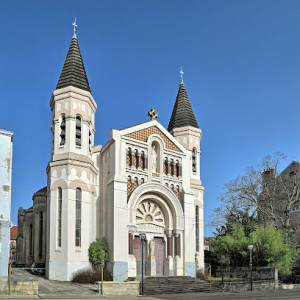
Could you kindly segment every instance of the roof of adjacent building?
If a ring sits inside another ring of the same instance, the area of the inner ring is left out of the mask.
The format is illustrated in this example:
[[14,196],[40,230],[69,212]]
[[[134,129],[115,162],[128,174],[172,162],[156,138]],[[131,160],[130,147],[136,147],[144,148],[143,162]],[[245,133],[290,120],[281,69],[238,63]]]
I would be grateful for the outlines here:
[[170,121],[168,127],[168,131],[171,131],[172,129],[181,127],[190,126],[194,127],[199,128],[194,114],[183,82],[181,82],[179,88]]
[[64,65],[58,82],[56,89],[65,88],[63,87],[71,86],[85,90],[91,92],[89,84],[84,65],[77,39],[76,37],[73,37],[70,45]]
[[14,240],[17,239],[18,227],[15,225],[11,227],[10,230],[10,240]]

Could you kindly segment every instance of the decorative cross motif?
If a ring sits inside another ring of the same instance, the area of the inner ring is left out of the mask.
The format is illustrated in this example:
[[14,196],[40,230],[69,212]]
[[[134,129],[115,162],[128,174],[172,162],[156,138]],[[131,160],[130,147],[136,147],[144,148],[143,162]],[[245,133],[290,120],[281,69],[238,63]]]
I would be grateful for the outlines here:
[[149,110],[148,115],[149,116],[151,120],[156,120],[158,117],[158,112],[157,114],[154,108],[153,108]]
[[74,26],[74,32],[73,37],[77,38],[76,37],[76,28],[78,25],[76,23],[76,16],[75,19],[74,23],[72,23],[72,26]]
[[183,84],[183,76],[184,72],[183,71],[183,67],[181,66],[180,72],[179,72],[181,76],[181,81]]

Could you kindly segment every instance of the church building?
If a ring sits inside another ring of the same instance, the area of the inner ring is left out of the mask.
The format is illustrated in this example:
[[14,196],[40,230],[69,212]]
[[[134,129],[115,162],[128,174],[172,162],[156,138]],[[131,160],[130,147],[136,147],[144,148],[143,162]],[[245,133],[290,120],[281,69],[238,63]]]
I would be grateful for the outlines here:
[[[157,114],[154,109],[149,111],[150,121],[121,130],[111,129],[110,138],[104,146],[94,146],[94,140],[97,104],[92,95],[79,47],[77,37],[75,32],[56,88],[50,98],[52,143],[51,150],[51,159],[47,167],[47,187],[35,193],[33,207],[27,210],[19,209],[19,228],[17,245],[18,263],[28,265],[38,260],[45,263],[47,278],[55,280],[70,281],[75,271],[90,267],[88,252],[90,244],[98,238],[107,237],[110,261],[106,265],[107,270],[111,273],[114,281],[123,281],[130,277],[141,276],[143,263],[145,274],[149,276],[196,276],[196,269],[204,269],[203,188],[200,177],[200,150],[201,132],[194,114],[182,78],[167,130],[157,120]],[[144,250],[144,260],[142,263],[142,245]]]

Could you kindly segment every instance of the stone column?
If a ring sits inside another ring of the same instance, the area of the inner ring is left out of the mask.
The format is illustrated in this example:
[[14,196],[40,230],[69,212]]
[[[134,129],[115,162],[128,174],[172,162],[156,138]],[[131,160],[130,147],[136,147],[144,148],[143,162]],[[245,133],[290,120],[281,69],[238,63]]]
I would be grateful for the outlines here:
[[138,151],[137,158],[137,168],[140,169],[141,169],[140,164],[141,155],[140,151]]
[[131,166],[129,167],[134,167],[134,158],[135,154],[134,151],[131,150]]
[[167,276],[172,276],[174,275],[174,271],[173,266],[174,268],[173,248],[173,236],[171,231],[169,232],[167,232],[167,256],[164,262],[164,275]]
[[182,164],[179,163],[179,172],[178,177],[182,177]]
[[168,159],[167,166],[167,175],[170,175],[171,173],[171,164],[169,160]]
[[183,264],[181,254],[181,238],[180,234],[176,232],[175,235],[174,242],[175,246],[175,250],[174,267],[174,275],[177,276],[182,276],[183,274]]
[[144,166],[145,164],[144,169],[147,170],[148,168],[148,156],[146,153],[144,156]]

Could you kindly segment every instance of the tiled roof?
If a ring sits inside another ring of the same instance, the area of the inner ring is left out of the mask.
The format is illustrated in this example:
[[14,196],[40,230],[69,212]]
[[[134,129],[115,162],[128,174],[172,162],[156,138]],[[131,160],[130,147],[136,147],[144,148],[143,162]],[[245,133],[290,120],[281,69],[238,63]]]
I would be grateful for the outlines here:
[[188,97],[185,87],[183,82],[181,82],[179,88],[175,103],[171,117],[168,127],[168,131],[170,131],[175,128],[183,127],[188,126],[192,126],[198,128],[199,128],[195,117]]
[[15,225],[11,227],[10,230],[10,239],[13,240],[17,239],[17,237],[18,227]]
[[45,186],[45,187],[37,191],[36,193],[41,192],[47,192],[47,186]]
[[71,86],[85,90],[91,92],[89,84],[81,54],[78,43],[77,38],[73,37],[71,43],[64,65],[57,85],[56,89],[65,88],[63,87]]

